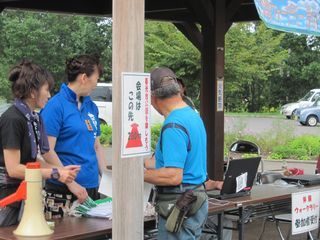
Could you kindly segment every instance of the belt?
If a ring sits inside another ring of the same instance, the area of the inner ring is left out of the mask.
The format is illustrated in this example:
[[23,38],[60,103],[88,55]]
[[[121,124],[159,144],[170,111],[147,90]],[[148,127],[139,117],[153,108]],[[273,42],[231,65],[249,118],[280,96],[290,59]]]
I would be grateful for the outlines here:
[[177,186],[156,186],[155,189],[157,193],[162,194],[168,194],[173,193],[180,194],[188,190],[205,190],[203,182],[202,184],[181,184]]

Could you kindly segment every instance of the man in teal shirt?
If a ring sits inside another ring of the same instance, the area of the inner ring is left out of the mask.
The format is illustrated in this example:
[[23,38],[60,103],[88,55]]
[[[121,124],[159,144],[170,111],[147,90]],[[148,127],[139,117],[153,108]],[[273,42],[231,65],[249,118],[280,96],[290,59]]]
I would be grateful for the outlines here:
[[[180,94],[180,88],[175,75],[169,68],[156,68],[151,73],[151,99],[152,105],[159,113],[165,117],[165,121],[156,147],[155,156],[155,169],[145,169],[144,180],[157,186],[157,200],[161,194],[176,194],[177,199],[182,193],[188,190],[200,191],[204,192],[203,184],[206,180],[207,167],[206,166],[206,131],[202,120],[197,112],[196,112],[184,102]],[[208,204],[206,196],[203,201],[195,213],[188,217],[183,223],[181,229],[177,232],[171,232],[167,230],[166,225],[167,220],[163,213],[159,213],[159,222],[158,226],[159,234],[158,239],[199,239],[201,234],[203,223],[204,225],[208,212]],[[172,207],[168,205],[168,208]]]

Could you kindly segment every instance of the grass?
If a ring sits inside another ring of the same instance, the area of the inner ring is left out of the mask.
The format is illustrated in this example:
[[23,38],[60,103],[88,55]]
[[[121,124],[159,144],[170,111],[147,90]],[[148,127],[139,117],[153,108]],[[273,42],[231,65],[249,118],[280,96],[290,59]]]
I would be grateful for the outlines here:
[[[315,135],[310,135],[294,136],[294,129],[284,121],[279,120],[280,117],[284,117],[279,114],[274,114],[258,113],[256,116],[279,116],[272,120],[272,126],[270,130],[259,133],[255,133],[252,129],[247,128],[247,122],[245,118],[231,118],[226,120],[229,121],[229,126],[224,135],[224,152],[227,157],[230,145],[237,140],[245,140],[255,142],[261,149],[261,153],[265,159],[274,160],[290,159],[297,160],[314,160],[319,156],[320,142],[320,137]],[[112,145],[112,128],[109,126],[102,126],[101,130],[102,134],[100,138],[101,142],[105,145]],[[161,130],[161,124],[152,127],[152,149],[154,149]],[[255,115],[246,115],[237,113],[235,116],[253,116]]]
[[260,113],[256,112],[252,113],[246,112],[225,112],[225,116],[245,117],[262,117],[279,118],[284,118],[286,117],[282,115],[278,112],[262,112]]

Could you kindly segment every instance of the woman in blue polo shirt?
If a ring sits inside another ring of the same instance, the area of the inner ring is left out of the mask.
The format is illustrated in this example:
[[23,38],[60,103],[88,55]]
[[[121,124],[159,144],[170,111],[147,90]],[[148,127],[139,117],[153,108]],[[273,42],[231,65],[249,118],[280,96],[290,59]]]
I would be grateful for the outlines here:
[[[32,162],[40,162],[42,175],[44,179],[52,178],[64,182],[72,182],[79,170],[79,166],[69,166],[65,168],[56,167],[48,164],[49,160],[43,161],[38,157],[49,151],[49,146],[47,136],[43,126],[43,121],[35,109],[44,107],[50,97],[50,88],[53,84],[53,79],[50,73],[40,66],[28,60],[22,60],[19,64],[15,66],[10,70],[9,75],[13,97],[15,98],[13,104],[0,116],[0,200],[14,193],[18,188],[25,175],[26,164]],[[20,219],[23,207],[20,201],[9,205],[4,208],[0,208],[0,227],[8,226],[17,224]]]
[[99,176],[99,168],[102,169],[105,165],[105,160],[103,156],[103,151],[99,141],[100,131],[100,126],[98,116],[98,109],[89,96],[91,92],[95,89],[97,82],[102,72],[102,67],[99,61],[96,57],[89,55],[80,55],[71,59],[66,62],[66,66],[67,84],[62,85],[59,93],[51,99],[41,113],[45,123],[51,150],[47,154],[49,159],[53,159],[53,164],[66,166],[76,164],[81,165],[81,169],[74,182],[64,185],[52,180],[46,182],[46,212],[48,218],[57,218],[62,217],[65,212],[63,208],[68,208],[73,200],[77,199],[81,203],[89,196],[93,199],[99,198],[98,192]]

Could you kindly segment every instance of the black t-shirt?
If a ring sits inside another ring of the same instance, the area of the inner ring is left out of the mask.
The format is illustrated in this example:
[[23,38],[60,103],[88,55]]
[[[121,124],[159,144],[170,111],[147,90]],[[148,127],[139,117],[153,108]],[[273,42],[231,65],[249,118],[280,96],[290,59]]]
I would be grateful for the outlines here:
[[0,118],[0,166],[5,166],[3,154],[3,149],[20,149],[20,163],[25,164],[28,162],[33,162],[36,160],[31,158],[31,145],[28,128],[27,121],[23,114],[22,114],[16,107],[12,106],[2,114]]

